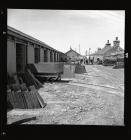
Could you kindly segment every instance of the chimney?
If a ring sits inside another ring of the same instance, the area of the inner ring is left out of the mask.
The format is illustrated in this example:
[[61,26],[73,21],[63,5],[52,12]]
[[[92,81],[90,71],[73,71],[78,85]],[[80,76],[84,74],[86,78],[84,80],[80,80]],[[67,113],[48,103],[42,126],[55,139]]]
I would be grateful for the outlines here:
[[108,39],[107,42],[105,45],[105,47],[111,47],[111,42],[110,44]]
[[102,48],[98,48],[98,51],[102,50],[100,49]]
[[120,40],[119,42],[118,37],[114,38],[117,40],[113,41],[113,46],[118,48],[120,44]]

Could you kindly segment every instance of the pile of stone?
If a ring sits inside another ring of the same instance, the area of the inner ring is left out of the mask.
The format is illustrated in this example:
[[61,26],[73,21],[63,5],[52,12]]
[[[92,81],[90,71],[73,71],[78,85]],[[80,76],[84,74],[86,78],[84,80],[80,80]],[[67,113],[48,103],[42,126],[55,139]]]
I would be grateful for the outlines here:
[[76,64],[75,71],[75,73],[82,74],[82,73],[86,73],[86,71],[85,66],[80,64]]

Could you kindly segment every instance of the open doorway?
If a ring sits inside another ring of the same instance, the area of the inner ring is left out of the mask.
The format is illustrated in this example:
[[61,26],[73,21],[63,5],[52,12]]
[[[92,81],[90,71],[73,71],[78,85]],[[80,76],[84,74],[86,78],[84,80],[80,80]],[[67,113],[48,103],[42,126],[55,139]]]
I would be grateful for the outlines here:
[[48,51],[46,50],[44,50],[44,62],[48,62]]
[[34,50],[35,56],[35,63],[39,63],[40,61],[40,48],[35,48],[35,52]]
[[27,46],[25,44],[17,43],[16,44],[16,67],[17,73],[23,73],[25,69],[25,67],[27,63]]

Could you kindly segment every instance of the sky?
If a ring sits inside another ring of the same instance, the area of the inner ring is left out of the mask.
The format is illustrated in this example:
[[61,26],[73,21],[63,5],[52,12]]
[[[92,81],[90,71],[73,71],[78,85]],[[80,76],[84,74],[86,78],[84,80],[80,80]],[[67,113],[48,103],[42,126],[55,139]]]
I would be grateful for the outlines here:
[[42,9],[44,10],[36,9],[8,9],[7,18],[7,25],[15,28],[39,40],[60,51],[65,53],[66,52],[70,49],[70,47],[78,52],[80,51],[81,54],[85,55],[85,51],[89,52],[89,48],[91,48],[90,54],[91,53],[95,52],[98,48],[103,48],[108,40],[110,41],[111,45],[113,45],[113,42],[117,36],[120,41],[120,48],[121,46],[124,50],[125,22],[125,11],[123,10],[56,10]]

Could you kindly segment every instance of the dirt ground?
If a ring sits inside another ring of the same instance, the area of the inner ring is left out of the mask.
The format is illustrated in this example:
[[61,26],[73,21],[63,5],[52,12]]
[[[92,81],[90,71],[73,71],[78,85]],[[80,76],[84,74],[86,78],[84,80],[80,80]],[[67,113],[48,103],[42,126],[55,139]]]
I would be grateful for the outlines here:
[[[83,74],[75,74],[75,77],[69,78],[63,77],[61,82],[45,83],[43,88],[40,89],[39,92],[42,97],[47,104],[45,108],[37,109],[13,109],[7,113],[7,124],[11,124],[22,119],[29,118],[29,120],[21,124],[55,124],[86,125],[124,125],[124,69],[114,69],[110,66],[94,65],[86,65],[86,69],[87,73]],[[36,117],[35,119],[31,119],[32,117]]]

